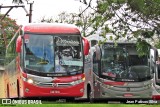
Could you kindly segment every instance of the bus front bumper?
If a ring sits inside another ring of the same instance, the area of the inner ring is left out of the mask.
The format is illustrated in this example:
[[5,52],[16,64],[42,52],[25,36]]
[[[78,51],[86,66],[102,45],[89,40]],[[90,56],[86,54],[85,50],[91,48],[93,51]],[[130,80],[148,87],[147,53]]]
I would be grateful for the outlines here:
[[71,86],[61,87],[54,87],[56,86],[50,87],[36,86],[36,85],[25,82],[24,81],[24,85],[23,92],[24,92],[23,97],[82,97],[84,93],[84,82],[82,82],[82,83]]

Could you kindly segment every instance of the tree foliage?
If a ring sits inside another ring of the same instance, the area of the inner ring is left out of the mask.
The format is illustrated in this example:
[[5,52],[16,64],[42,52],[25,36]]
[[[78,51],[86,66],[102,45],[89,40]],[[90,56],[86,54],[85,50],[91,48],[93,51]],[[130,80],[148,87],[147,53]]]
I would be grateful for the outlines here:
[[[18,24],[17,26],[16,21],[8,17],[5,17],[4,19],[0,21],[0,48],[1,52],[0,50],[0,56],[2,56],[2,58],[5,54],[6,47],[9,42],[17,30],[18,28]],[[0,18],[3,16],[1,13]]]
[[[97,6],[94,8],[95,18],[93,21],[93,22],[97,27],[102,28],[101,30],[102,34],[100,35],[105,36],[108,31],[114,33],[112,34],[116,35],[116,39],[118,39],[122,37],[128,37],[128,39],[135,38],[137,38],[137,46],[144,49],[142,53],[147,51],[147,49],[149,49],[144,46],[148,46],[148,41],[152,41],[156,39],[159,39],[160,29],[160,0],[97,0]],[[93,7],[88,3],[87,2],[88,6]],[[92,2],[92,0],[89,0],[89,2]],[[146,45],[142,46],[140,46],[144,44]],[[140,49],[138,50],[143,50],[141,49]],[[83,0],[85,1],[87,0]]]
[[[60,19],[59,19],[54,22],[62,22],[67,21],[67,23],[73,23],[81,27],[83,35],[88,37],[88,34],[86,34],[88,28],[92,27],[93,28],[90,32],[89,34],[95,33],[97,31],[101,31],[100,35],[105,37],[105,36],[108,32],[113,34],[116,35],[116,40],[122,37],[127,37],[128,39],[137,38],[137,43],[138,44],[142,44],[138,42],[147,43],[145,44],[150,43],[151,40],[154,44],[152,45],[158,46],[160,39],[159,34],[160,36],[160,0],[79,0],[80,2],[85,4],[86,5],[87,5],[86,9],[82,10],[79,14],[74,15],[68,14],[69,15],[63,14],[61,14]],[[93,10],[91,14],[90,18],[83,17],[83,13],[89,9]],[[97,5],[93,8],[92,3],[93,2],[96,1]],[[12,0],[16,2],[22,3],[22,0]],[[146,49],[148,49],[143,46],[141,46]],[[54,20],[50,19],[48,19],[52,21]],[[136,45],[140,47],[141,47],[140,45]],[[69,17],[71,18],[66,18]]]

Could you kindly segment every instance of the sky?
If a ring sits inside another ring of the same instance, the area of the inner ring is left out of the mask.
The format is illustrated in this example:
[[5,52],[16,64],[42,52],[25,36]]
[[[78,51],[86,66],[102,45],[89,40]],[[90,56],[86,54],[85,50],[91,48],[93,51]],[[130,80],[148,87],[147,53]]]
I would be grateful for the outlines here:
[[[34,1],[33,6],[32,18],[32,22],[40,22],[40,21],[43,17],[48,18],[56,18],[60,13],[66,11],[64,12],[71,13],[77,13],[79,12],[79,8],[85,9],[86,5],[83,4],[78,1],[80,0],[29,0],[30,2]],[[10,17],[16,20],[18,24],[21,24],[28,23],[30,17],[26,16],[26,13],[23,8],[19,7],[20,8],[14,8],[10,11],[9,16]],[[0,0],[0,5],[5,6],[18,5],[12,3],[12,0]],[[0,11],[1,14],[5,14],[6,12],[9,8],[2,8]],[[29,13],[29,6],[26,2],[22,5],[25,5],[25,7]],[[22,0],[24,1],[26,0]]]

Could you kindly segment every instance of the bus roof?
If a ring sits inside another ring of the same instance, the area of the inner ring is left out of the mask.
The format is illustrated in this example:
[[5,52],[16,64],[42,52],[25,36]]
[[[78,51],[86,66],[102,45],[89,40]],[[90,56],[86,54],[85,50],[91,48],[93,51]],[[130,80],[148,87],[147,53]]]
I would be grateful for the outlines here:
[[55,34],[64,34],[68,33],[69,34],[80,34],[80,32],[78,28],[74,25],[69,24],[55,23],[30,23],[24,26],[23,27],[24,33],[44,33],[49,34],[47,33],[52,34],[54,33]]
[[[87,37],[87,38],[89,41],[96,40],[97,42],[101,40],[102,41],[106,40],[105,39],[105,38],[96,34],[92,35]],[[129,40],[125,37],[126,38],[118,38],[120,39],[116,40],[116,43],[124,44],[123,43],[125,44],[128,43],[136,43],[136,40],[135,39]],[[106,39],[107,39],[105,43],[114,43],[115,41],[114,42],[115,37],[116,36],[111,33],[107,33],[109,34],[106,34]],[[110,40],[110,36],[112,36],[113,40]]]

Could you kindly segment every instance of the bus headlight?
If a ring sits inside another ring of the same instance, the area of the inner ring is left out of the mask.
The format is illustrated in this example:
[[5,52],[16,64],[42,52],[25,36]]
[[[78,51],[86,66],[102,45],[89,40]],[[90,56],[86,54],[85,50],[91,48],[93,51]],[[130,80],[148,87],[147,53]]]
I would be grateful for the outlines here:
[[85,77],[83,78],[82,79],[71,82],[72,85],[76,85],[81,83],[85,81]]
[[37,82],[30,78],[23,78],[23,81],[25,81],[30,84],[33,84]]
[[150,88],[152,87],[152,83],[144,85],[144,87],[149,89]]
[[33,84],[33,80],[31,79],[27,79],[27,82],[31,84]]
[[82,80],[85,81],[85,77],[83,77]]

